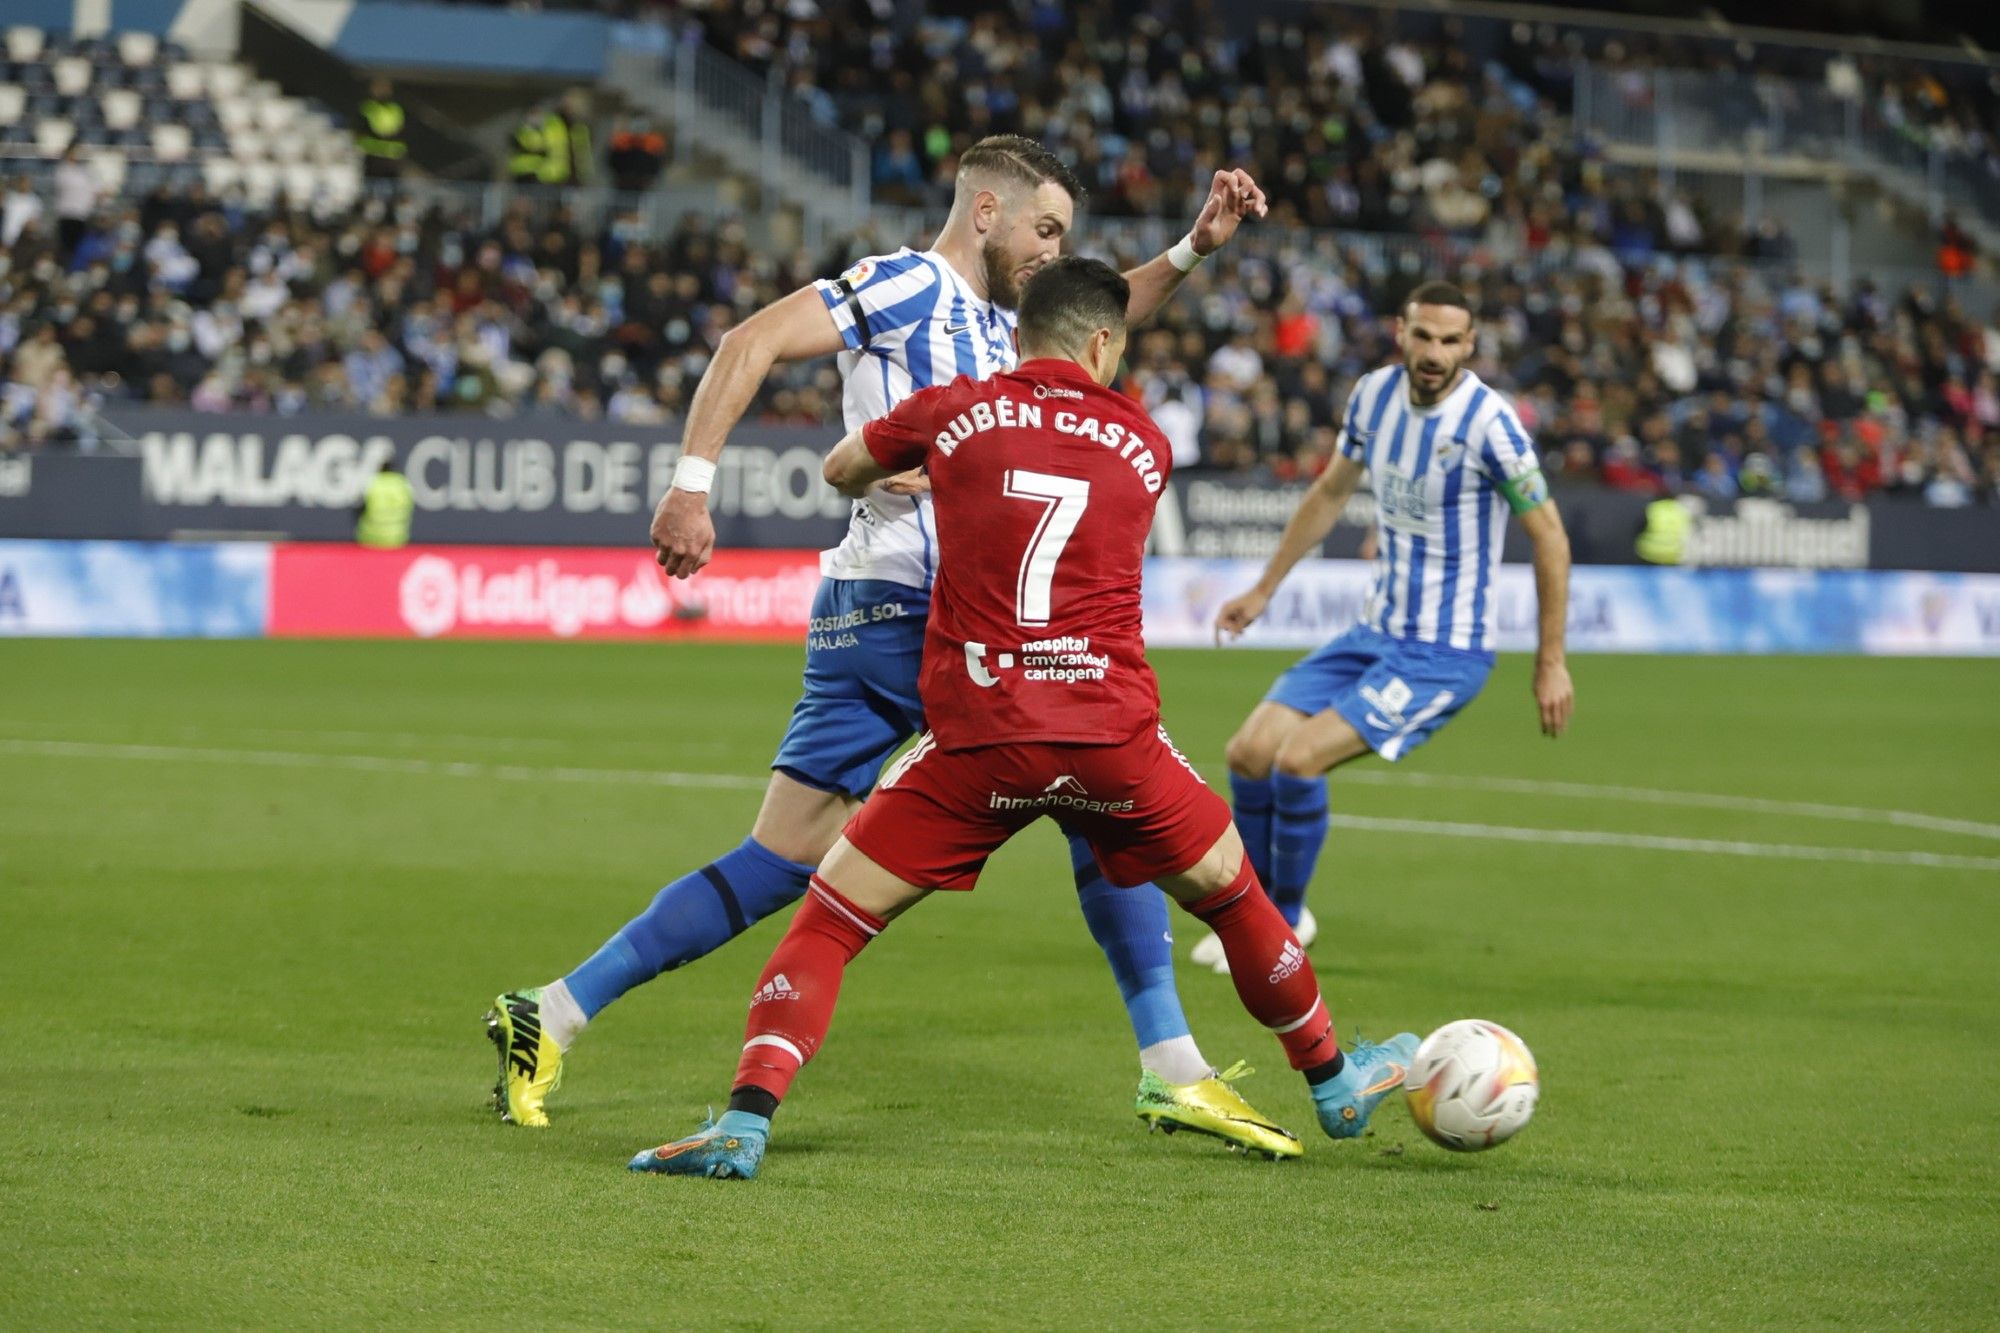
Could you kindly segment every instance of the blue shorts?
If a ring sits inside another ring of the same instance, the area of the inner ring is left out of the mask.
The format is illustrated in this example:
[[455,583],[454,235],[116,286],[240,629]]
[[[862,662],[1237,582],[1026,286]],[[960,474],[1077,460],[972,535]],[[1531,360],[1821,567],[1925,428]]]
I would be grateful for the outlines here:
[[1338,712],[1382,758],[1394,761],[1427,739],[1479,693],[1493,668],[1492,655],[1392,637],[1364,625],[1355,625],[1280,675],[1265,698],[1312,716],[1328,709]]
[[909,738],[925,729],[918,687],[930,593],[892,581],[826,579],[821,582],[812,609],[801,698],[771,767],[810,787],[862,797],[872,790],[885,763]]

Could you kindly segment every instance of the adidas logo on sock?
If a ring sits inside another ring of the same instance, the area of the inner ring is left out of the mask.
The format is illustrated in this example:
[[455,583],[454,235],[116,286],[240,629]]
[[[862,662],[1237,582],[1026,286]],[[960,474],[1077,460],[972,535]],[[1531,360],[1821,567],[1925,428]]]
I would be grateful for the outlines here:
[[1305,954],[1295,940],[1288,940],[1285,945],[1278,960],[1269,977],[1269,981],[1273,984],[1280,982],[1296,973],[1305,963]]
[[794,988],[784,973],[779,973],[764,984],[753,996],[752,1007],[768,1001],[785,1000],[799,1000],[802,994]]

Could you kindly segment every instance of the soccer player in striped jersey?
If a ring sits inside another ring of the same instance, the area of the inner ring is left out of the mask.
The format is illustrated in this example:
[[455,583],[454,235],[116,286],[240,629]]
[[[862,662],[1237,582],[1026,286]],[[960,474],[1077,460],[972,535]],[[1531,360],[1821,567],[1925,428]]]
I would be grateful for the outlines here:
[[[630,988],[705,955],[806,892],[810,875],[897,749],[925,727],[917,679],[937,553],[927,481],[915,474],[890,480],[855,502],[847,540],[821,558],[824,578],[812,611],[803,686],[751,835],[736,848],[665,887],[648,907],[567,976],[546,986],[499,996],[488,1022],[501,1059],[495,1106],[513,1124],[546,1125],[545,1100],[560,1078],[564,1051],[591,1018]],[[880,417],[917,389],[1013,369],[1015,310],[1025,281],[1059,253],[1082,188],[1068,168],[1042,145],[1017,135],[982,139],[960,157],[952,210],[932,249],[873,256],[758,311],[723,339],[690,404],[680,465],[651,527],[660,563],[670,575],[688,578],[709,561],[715,544],[705,493],[724,443],[774,363],[836,355],[844,380],[843,414],[849,431]],[[1244,1103],[1204,1058],[1191,1034],[1174,985],[1168,915],[1162,894],[1116,889],[1105,881],[1082,838],[1071,837],[1072,859],[1084,917],[1111,966],[1141,1050],[1138,1114],[1153,1124],[1194,1129],[1254,1147],[1283,1132]],[[1128,273],[1131,322],[1150,318],[1204,256],[1228,240],[1244,217],[1265,212],[1264,196],[1244,171],[1218,171],[1194,227],[1175,247]]]
[[[1573,691],[1564,653],[1569,543],[1526,431],[1511,406],[1466,366],[1477,338],[1474,316],[1465,293],[1448,283],[1430,282],[1412,292],[1398,325],[1399,363],[1362,375],[1349,397],[1335,457],[1306,494],[1256,586],[1223,605],[1216,619],[1217,638],[1238,636],[1260,616],[1294,564],[1321,545],[1365,474],[1379,506],[1375,582],[1359,623],[1282,674],[1226,747],[1235,816],[1263,884],[1303,942],[1318,932],[1304,898],[1329,828],[1327,773],[1370,752],[1394,763],[1442,727],[1480,692],[1494,664],[1494,580],[1509,510],[1519,517],[1531,543],[1540,621],[1533,689],[1543,734],[1559,737],[1572,715]],[[1227,972],[1219,941],[1210,935],[1195,946],[1193,960]]]

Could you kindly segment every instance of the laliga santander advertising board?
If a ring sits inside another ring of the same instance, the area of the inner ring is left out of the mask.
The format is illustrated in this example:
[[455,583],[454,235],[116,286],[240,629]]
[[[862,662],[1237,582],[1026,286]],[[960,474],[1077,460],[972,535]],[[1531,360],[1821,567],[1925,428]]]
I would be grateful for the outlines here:
[[670,580],[645,552],[582,548],[414,547],[385,551],[326,545],[289,544],[272,548],[269,633],[275,636],[327,636],[553,638],[673,638],[697,640],[797,640],[808,628],[812,600],[820,579],[817,552],[725,549],[691,581]]

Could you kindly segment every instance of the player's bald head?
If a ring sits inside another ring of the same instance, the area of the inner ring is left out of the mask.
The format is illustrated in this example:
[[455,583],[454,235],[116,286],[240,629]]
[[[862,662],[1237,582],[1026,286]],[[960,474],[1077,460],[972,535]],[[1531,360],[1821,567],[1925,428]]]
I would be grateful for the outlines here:
[[1108,330],[1121,343],[1125,334],[1131,286],[1117,270],[1099,260],[1071,256],[1057,259],[1040,270],[1025,286],[1018,314],[1018,332],[1022,356],[1057,356],[1072,359],[1080,357],[1096,333]]

